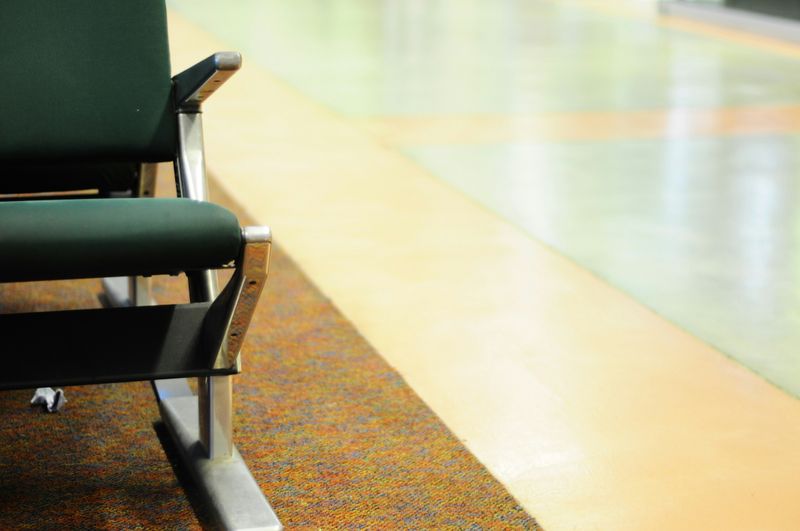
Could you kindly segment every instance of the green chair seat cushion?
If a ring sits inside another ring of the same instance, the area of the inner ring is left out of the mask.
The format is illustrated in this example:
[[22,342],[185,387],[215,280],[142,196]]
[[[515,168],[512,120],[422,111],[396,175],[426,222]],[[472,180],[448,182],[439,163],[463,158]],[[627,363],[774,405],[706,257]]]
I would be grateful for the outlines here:
[[2,75],[0,96],[0,160],[51,160],[164,161],[173,159],[177,138],[172,91],[164,0],[8,0],[3,2],[0,20],[0,71]]
[[242,244],[241,229],[234,214],[217,205],[185,199],[80,199],[7,202],[0,202],[0,282],[160,274],[218,268],[238,258]]

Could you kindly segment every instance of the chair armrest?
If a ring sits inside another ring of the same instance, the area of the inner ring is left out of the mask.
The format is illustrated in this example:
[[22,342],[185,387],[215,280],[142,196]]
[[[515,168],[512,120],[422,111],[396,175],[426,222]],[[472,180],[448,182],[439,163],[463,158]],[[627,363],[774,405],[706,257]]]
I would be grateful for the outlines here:
[[218,52],[173,77],[175,105],[179,112],[197,112],[200,106],[209,96],[241,67],[242,58],[240,52]]

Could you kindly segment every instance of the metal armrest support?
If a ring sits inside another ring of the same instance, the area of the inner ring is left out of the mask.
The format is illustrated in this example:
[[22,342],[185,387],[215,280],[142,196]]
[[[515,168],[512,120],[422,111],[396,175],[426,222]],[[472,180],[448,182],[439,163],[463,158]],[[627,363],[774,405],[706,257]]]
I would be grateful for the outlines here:
[[201,104],[241,67],[242,58],[240,52],[218,52],[173,77],[175,104],[179,112],[198,112]]
[[236,263],[236,269],[232,277],[214,302],[210,310],[207,325],[217,333],[222,329],[224,333],[218,354],[214,365],[215,369],[238,369],[240,358],[239,354],[248,328],[267,277],[271,245],[271,233],[269,228],[264,226],[242,228],[243,251]]

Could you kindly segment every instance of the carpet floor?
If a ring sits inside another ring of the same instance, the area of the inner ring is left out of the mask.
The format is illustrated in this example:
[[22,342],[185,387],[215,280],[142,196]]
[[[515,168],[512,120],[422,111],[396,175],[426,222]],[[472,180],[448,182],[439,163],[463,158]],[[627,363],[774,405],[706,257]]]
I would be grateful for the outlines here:
[[[539,529],[537,523],[478,462],[386,362],[371,347],[279,247],[274,252],[270,277],[245,345],[242,374],[235,379],[235,441],[255,477],[287,529],[317,528],[428,529]],[[32,390],[0,392],[0,529],[189,529],[214,527],[165,434],[148,382],[66,388],[67,403],[63,411],[53,415],[28,405]],[[98,280],[0,285],[0,312],[96,307],[101,288]],[[153,289],[161,303],[181,302],[186,295],[183,278],[157,278]],[[214,200],[237,210],[223,194],[216,190]]]

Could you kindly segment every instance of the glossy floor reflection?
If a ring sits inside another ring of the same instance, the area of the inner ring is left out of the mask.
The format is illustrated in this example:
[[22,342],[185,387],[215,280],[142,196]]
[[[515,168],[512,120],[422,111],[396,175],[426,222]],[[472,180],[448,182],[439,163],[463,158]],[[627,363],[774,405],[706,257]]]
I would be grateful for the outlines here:
[[796,205],[800,204],[800,136],[744,136],[714,138],[702,137],[667,141],[649,140],[469,146],[427,146],[407,150],[414,159],[461,190],[658,312],[796,395],[800,394],[800,243]]
[[[174,4],[314,99],[344,115],[383,125],[384,137],[439,177],[785,389],[800,395],[800,291],[796,287],[798,252],[797,220],[792,208],[798,198],[797,139],[789,134],[800,129],[797,109],[788,106],[800,104],[800,60],[738,43],[666,28],[646,19],[619,17],[572,2],[538,1],[378,2],[354,0],[324,4],[309,0],[291,3],[254,1],[225,5],[208,1]],[[574,113],[554,126],[553,113]],[[416,129],[409,134],[407,117],[415,117]],[[464,115],[476,117],[475,122],[449,120]],[[480,134],[492,126],[503,134]],[[786,113],[796,120],[780,126]],[[772,123],[780,134],[766,136]],[[643,131],[651,140],[634,141]],[[449,134],[433,134],[437,126]]]
[[800,517],[795,476],[800,467],[800,402],[750,372],[755,371],[792,393],[800,393],[797,347],[800,294],[794,281],[799,246],[792,206],[797,200],[800,106],[800,48],[657,15],[654,1],[618,0],[262,1],[171,0],[177,70],[196,58],[198,42],[209,53],[219,46],[243,50],[246,68],[207,105],[209,165],[225,186],[259,221],[273,225],[276,238],[470,449],[547,529],[796,528]]

